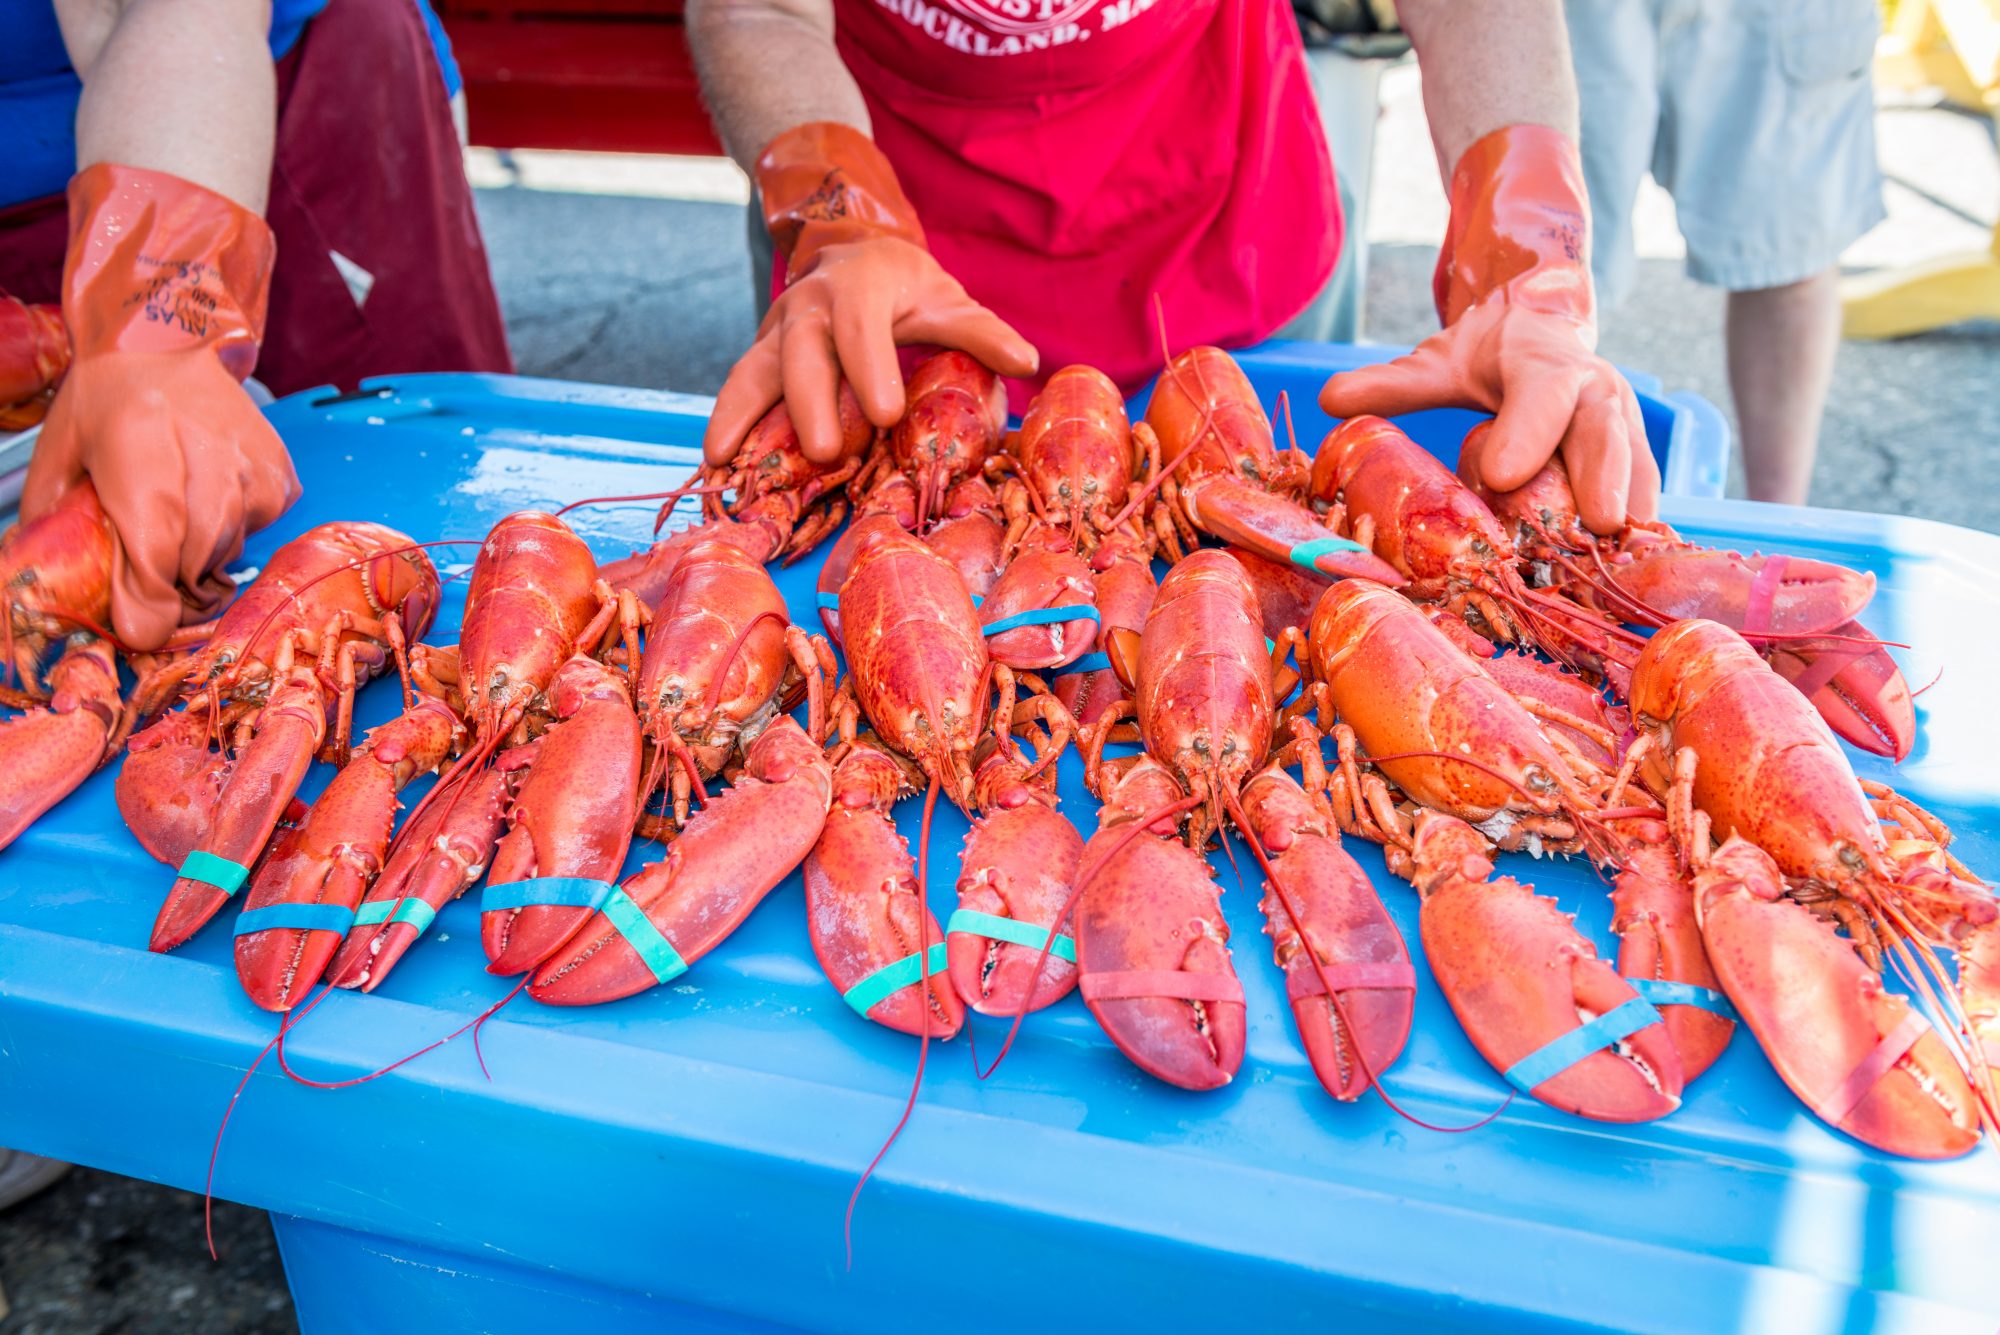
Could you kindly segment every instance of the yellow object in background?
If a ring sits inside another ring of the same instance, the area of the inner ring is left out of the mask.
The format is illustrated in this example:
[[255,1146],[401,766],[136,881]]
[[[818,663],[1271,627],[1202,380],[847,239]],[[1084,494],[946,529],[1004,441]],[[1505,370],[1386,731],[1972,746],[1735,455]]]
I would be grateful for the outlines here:
[[[2000,117],[2000,0],[1901,0],[1878,47],[1875,69],[1878,85],[1904,88],[1939,87],[1952,102]],[[1844,337],[1864,339],[1899,337],[1978,318],[2000,319],[2000,225],[1996,225],[1993,239],[1987,250],[1961,252],[1845,279],[1841,284]]]

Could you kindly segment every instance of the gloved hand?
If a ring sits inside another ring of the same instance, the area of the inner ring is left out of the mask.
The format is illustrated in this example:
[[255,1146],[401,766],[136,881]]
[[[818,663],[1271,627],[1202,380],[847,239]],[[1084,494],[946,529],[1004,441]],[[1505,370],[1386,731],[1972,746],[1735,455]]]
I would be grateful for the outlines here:
[[111,600],[114,630],[129,649],[156,648],[184,621],[211,614],[234,587],[222,569],[240,553],[247,533],[271,523],[299,496],[299,484],[283,444],[239,383],[256,363],[275,245],[263,219],[216,193],[166,173],[99,163],[75,175],[69,189],[71,232],[64,274],[63,310],[76,355],[52,405],[29,468],[20,509],[25,519],[42,514],[83,477],[89,476],[117,535]]
[[754,423],[783,397],[808,459],[830,463],[840,453],[837,386],[844,375],[871,423],[891,427],[905,411],[904,387],[896,351],[898,344],[931,343],[963,350],[1004,376],[1030,376],[1038,366],[1035,351],[1016,331],[970,298],[925,249],[923,232],[885,157],[864,133],[839,123],[811,123],[775,138],[758,161],[756,174],[768,228],[786,264],[787,284],[768,311],[752,347],[734,367],[718,395],[703,446],[710,464],[726,463]]
[[1495,130],[1465,150],[1452,177],[1450,223],[1434,279],[1434,297],[1444,329],[1400,359],[1335,375],[1321,392],[1320,404],[1333,417],[1395,414],[1442,406],[1470,407],[1498,414],[1478,466],[1487,486],[1509,491],[1526,483],[1560,448],[1586,525],[1598,533],[1614,533],[1627,517],[1655,518],[1660,481],[1634,393],[1617,371],[1594,352],[1597,335],[1587,249],[1588,210],[1577,147],[1569,137],[1549,126],[1517,125]]

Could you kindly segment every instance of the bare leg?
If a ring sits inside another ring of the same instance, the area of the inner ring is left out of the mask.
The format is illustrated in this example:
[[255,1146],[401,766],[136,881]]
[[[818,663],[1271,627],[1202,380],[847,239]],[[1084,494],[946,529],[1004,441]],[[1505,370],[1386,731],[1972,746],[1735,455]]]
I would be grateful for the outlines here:
[[1728,367],[1742,438],[1748,496],[1756,500],[1802,505],[1807,499],[1823,411],[1839,342],[1840,312],[1837,270],[1831,268],[1815,276],[1783,287],[1728,293],[1726,324]]

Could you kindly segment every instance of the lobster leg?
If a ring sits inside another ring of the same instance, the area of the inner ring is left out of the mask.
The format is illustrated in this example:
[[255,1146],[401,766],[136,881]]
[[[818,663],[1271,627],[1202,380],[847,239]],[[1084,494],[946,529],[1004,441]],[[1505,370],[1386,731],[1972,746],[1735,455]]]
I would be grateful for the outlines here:
[[1679,1055],[1658,1014],[1596,954],[1556,905],[1508,877],[1489,881],[1494,867],[1479,835],[1462,821],[1427,810],[1417,816],[1410,875],[1423,897],[1419,923],[1427,959],[1454,1013],[1479,1052],[1512,1082],[1544,1103],[1597,1121],[1634,1122],[1662,1117],[1678,1108],[1683,1080]]
[[1741,838],[1731,837],[1694,876],[1698,919],[1716,974],[1782,1079],[1816,1115],[1855,1138],[1889,1153],[1927,1159],[1951,1158],[1971,1150],[1979,1140],[1980,1118],[1972,1090],[1942,1039],[1903,998],[1889,992],[1832,925],[1786,897],[1783,878],[1767,854]]
[[[404,714],[375,730],[365,748],[333,778],[284,852],[266,860],[251,883],[235,944],[238,973],[248,996],[265,1010],[288,1011],[320,977],[344,938],[347,924],[325,927],[274,926],[266,930],[245,931],[253,914],[291,904],[355,910],[382,866],[394,821],[397,793],[416,775],[432,771],[446,758],[460,724],[447,706],[426,697]],[[265,915],[265,921],[287,916],[283,911]]]
[[[536,972],[528,991],[537,1001],[559,1005],[594,1004],[636,994],[664,981],[720,944],[810,852],[826,821],[833,776],[823,753],[787,716],[778,716],[747,746],[743,775],[694,816],[660,861],[647,865],[618,888],[628,906],[650,926],[650,933],[628,912],[615,919],[602,912],[590,918]],[[644,953],[628,931],[641,937]]]
[[[493,887],[547,876],[605,881],[615,878],[624,862],[638,810],[642,733],[623,676],[581,653],[568,660],[551,683],[549,694],[559,721],[537,743],[530,771],[516,792],[508,814],[510,828],[495,850],[488,882]],[[549,957],[591,915],[588,908],[553,903],[483,913],[482,938],[494,974],[522,973]]]
[[47,708],[36,707],[19,717],[0,723],[0,808],[0,850],[5,848],[39,817],[73,791],[118,749],[129,720],[119,689],[116,660],[108,643],[94,638],[68,650],[49,673],[52,694]]

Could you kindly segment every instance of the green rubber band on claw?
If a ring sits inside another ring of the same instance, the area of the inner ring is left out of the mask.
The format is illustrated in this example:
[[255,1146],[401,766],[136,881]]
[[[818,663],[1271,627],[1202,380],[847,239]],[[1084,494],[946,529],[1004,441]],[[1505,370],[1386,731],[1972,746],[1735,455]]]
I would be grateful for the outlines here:
[[354,911],[344,905],[321,903],[278,903],[245,910],[239,915],[234,930],[234,936],[238,938],[271,930],[284,929],[323,931],[345,934],[353,923]]
[[1643,998],[1656,1007],[1666,1005],[1689,1005],[1733,1021],[1739,1018],[1738,1012],[1727,996],[1718,990],[1692,984],[1667,980],[1628,977],[1624,980]]
[[1650,1001],[1636,997],[1565,1033],[1519,1061],[1502,1073],[1504,1078],[1522,1092],[1531,1094],[1534,1088],[1568,1069],[1594,1053],[1611,1047],[1643,1028],[1663,1021]]
[[[1051,934],[1048,930],[1037,925],[1006,917],[963,908],[954,911],[946,923],[946,934],[964,933],[983,936],[1040,950],[1049,942]],[[1075,943],[1070,935],[1057,933],[1049,955],[1076,963]]]
[[358,927],[395,923],[403,923],[413,926],[419,935],[428,930],[436,916],[437,910],[423,900],[406,898],[397,901],[383,900],[369,901],[362,904],[355,914],[354,925]]
[[1363,553],[1369,549],[1349,539],[1329,537],[1300,542],[1289,550],[1288,558],[1292,564],[1317,574],[1325,574],[1316,565],[1317,558],[1332,553]]
[[689,964],[630,896],[621,887],[613,889],[600,911],[649,968],[658,983],[665,984],[688,970]]
[[222,891],[225,896],[233,896],[249,878],[249,869],[244,865],[212,853],[196,850],[188,854],[178,870],[179,877],[204,883]]
[[939,942],[924,952],[906,956],[871,973],[843,993],[843,1000],[865,1019],[872,1008],[897,991],[948,971],[946,943]]

